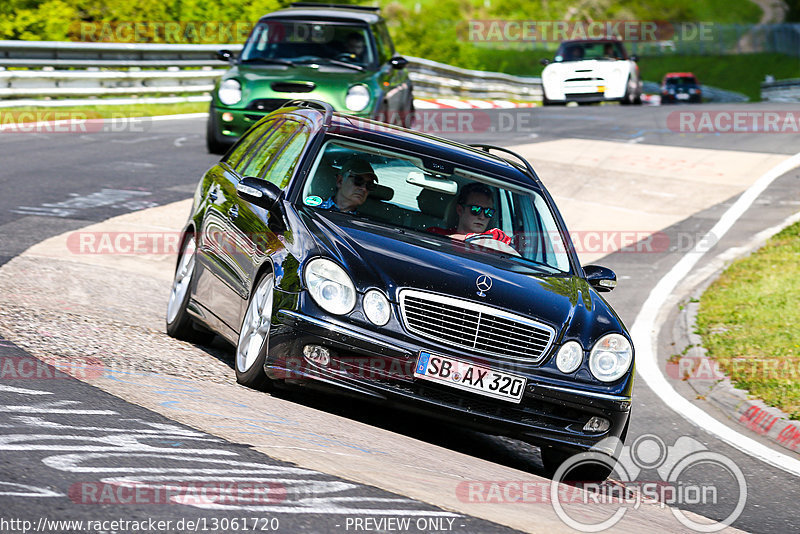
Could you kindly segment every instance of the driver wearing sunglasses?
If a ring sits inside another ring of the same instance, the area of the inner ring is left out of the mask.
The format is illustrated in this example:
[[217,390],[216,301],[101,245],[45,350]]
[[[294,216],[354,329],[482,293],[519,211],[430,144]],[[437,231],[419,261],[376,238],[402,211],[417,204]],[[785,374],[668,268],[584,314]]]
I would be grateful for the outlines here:
[[510,245],[511,238],[502,231],[496,228],[486,231],[489,223],[495,212],[492,190],[487,186],[477,182],[473,182],[464,186],[457,197],[456,204],[456,212],[458,216],[458,221],[456,227],[448,229],[437,227],[428,228],[428,232],[449,236],[453,239],[465,240],[478,236],[496,239]]
[[350,213],[356,213],[358,208],[366,201],[370,192],[376,189],[378,179],[371,165],[366,161],[355,156],[344,163],[341,173],[337,176],[336,193],[321,204],[319,208]]

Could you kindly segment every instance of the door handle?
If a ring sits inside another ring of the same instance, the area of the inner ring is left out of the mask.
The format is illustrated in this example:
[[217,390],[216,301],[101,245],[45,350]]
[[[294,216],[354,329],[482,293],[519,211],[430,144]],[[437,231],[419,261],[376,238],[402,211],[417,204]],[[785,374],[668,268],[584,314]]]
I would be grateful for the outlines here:
[[238,211],[238,207],[239,206],[235,205],[229,209],[227,213],[229,218],[229,219],[233,220],[237,218],[239,213]]

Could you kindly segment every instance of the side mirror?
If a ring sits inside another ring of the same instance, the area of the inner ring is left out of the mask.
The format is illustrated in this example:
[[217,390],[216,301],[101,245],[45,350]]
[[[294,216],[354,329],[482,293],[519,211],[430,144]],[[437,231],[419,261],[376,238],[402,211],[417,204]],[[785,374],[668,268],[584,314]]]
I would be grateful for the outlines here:
[[221,49],[223,50],[218,50],[216,53],[216,58],[221,61],[230,62],[233,57],[234,57],[232,52],[231,51],[226,49]]
[[635,55],[632,55],[628,58],[632,61],[637,62],[639,61],[639,57],[638,56],[634,54]]
[[401,56],[394,56],[389,62],[392,68],[400,70],[405,68],[409,63],[407,59]]
[[550,60],[546,58],[542,58],[539,62],[542,66],[547,66],[549,63],[550,65]]
[[237,186],[237,193],[239,197],[255,205],[263,208],[271,211],[281,196],[283,191],[274,184],[265,180],[253,177],[244,177]]
[[595,288],[598,292],[608,292],[612,290],[616,287],[617,281],[616,275],[612,269],[596,265],[588,265],[583,267],[586,278],[590,285]]

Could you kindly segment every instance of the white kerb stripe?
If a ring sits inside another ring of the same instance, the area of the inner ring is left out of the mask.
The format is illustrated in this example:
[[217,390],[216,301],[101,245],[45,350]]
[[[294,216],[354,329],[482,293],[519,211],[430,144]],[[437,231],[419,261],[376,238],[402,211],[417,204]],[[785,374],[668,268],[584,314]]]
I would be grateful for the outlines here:
[[[663,402],[691,423],[712,434],[737,449],[784,471],[800,477],[800,461],[764,445],[734,430],[711,416],[676,392],[663,375],[657,364],[656,349],[657,337],[656,322],[660,309],[680,282],[706,253],[703,249],[689,251],[655,286],[646,300],[632,327],[631,332],[636,348],[636,364],[638,373]],[[777,178],[800,165],[800,152],[770,170],[757,180],[723,215],[717,223],[698,243],[701,247],[712,237],[718,241],[749,208],[758,196]]]

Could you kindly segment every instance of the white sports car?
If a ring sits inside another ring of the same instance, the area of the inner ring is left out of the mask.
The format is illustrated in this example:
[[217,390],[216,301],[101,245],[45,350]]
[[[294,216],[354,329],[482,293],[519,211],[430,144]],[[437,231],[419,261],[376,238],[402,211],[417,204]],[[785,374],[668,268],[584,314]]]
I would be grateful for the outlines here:
[[636,56],[628,56],[622,42],[613,40],[575,40],[562,42],[553,61],[543,59],[542,63],[545,67],[542,73],[543,95],[543,105],[565,104],[572,101],[580,103],[611,101],[618,101],[622,104],[641,104],[642,84],[639,74]]

